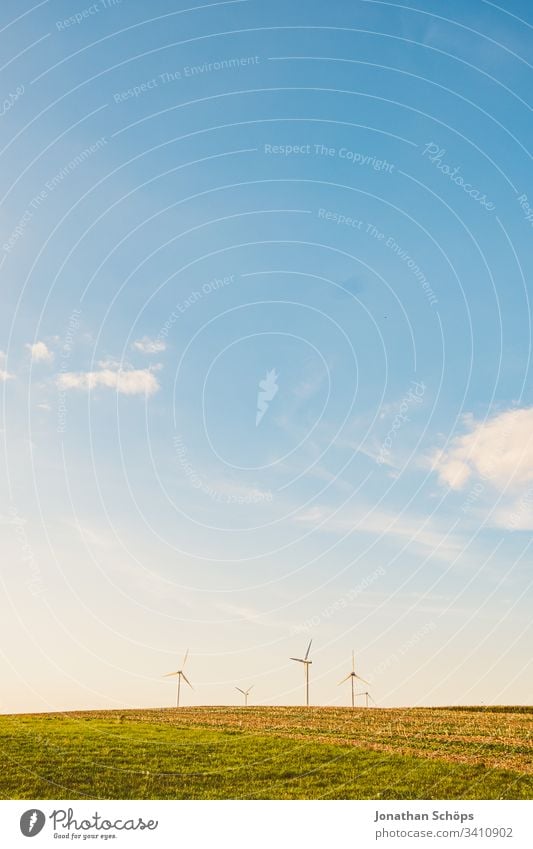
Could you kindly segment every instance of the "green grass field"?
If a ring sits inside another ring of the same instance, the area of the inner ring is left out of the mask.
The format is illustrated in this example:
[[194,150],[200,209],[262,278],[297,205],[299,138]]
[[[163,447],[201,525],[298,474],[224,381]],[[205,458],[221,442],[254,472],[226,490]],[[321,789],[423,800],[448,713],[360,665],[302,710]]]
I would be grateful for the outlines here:
[[1,798],[70,799],[94,798],[103,799],[344,799],[348,798],[415,799],[533,799],[533,764],[532,751],[533,709],[508,708],[484,709],[366,709],[253,707],[249,708],[204,707],[194,708],[0,716],[1,767],[0,790]]

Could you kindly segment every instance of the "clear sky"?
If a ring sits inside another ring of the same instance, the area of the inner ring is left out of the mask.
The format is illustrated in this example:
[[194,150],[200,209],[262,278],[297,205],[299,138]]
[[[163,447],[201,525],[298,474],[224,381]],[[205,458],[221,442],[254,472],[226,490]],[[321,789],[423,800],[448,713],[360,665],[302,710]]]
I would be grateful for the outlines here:
[[187,0],[3,1],[0,16],[2,56],[0,251],[1,530],[0,708],[3,712],[173,704],[174,682],[161,676],[178,668],[189,647],[187,703],[239,703],[235,686],[250,686],[255,703],[299,704],[304,696],[302,668],[288,658],[302,655],[312,637],[311,700],[317,704],[349,704],[349,685],[336,686],[350,670],[352,648],[363,683],[379,705],[532,703],[531,534],[533,527],[533,402],[530,365],[533,193],[531,153],[532,13],[527,0],[418,0],[411,5],[373,0],[293,3],[253,0],[192,5]]

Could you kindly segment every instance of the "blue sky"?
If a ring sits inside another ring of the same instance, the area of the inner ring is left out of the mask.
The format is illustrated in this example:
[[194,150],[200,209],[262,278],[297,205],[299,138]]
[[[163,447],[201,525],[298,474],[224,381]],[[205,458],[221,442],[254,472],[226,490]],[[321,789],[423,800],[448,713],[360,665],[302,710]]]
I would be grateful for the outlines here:
[[313,637],[312,702],[347,705],[349,694],[338,687],[355,648],[361,673],[379,705],[531,702],[531,532],[533,528],[533,404],[530,375],[533,196],[530,152],[531,12],[526,2],[420,2],[417,7],[383,2],[182,4],[162,2],[49,3],[3,3],[0,24],[3,53],[0,351],[3,444],[0,511],[3,614],[1,625],[2,712],[172,704],[174,685],[164,678],[189,646],[190,704],[232,703],[238,687],[255,683],[254,698],[261,703],[298,704],[304,695],[300,669],[289,661]]

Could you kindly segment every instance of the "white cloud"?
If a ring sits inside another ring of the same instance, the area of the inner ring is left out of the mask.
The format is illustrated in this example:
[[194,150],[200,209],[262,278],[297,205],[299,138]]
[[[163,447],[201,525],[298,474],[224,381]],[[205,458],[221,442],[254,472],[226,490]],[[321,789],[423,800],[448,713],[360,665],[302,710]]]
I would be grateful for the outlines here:
[[135,370],[136,369],[120,370],[104,368],[98,371],[86,372],[67,372],[60,375],[57,380],[59,389],[68,390],[74,389],[83,390],[90,390],[100,387],[112,389],[123,395],[151,395],[158,391],[160,385],[153,371],[149,369]]
[[[105,370],[107,369],[112,370],[119,370],[125,366],[120,361],[110,357],[106,359],[99,360],[97,364],[100,369]],[[125,367],[130,367],[129,365]]]
[[364,508],[336,511],[332,507],[316,506],[296,516],[294,521],[314,527],[321,526],[320,530],[345,535],[351,532],[371,534],[386,538],[393,537],[414,545],[424,553],[429,553],[438,558],[448,561],[462,552],[465,543],[460,537],[451,535],[447,530],[439,528],[425,517],[403,516],[382,510]]
[[257,623],[263,615],[260,611],[254,608],[228,603],[220,603],[215,605],[215,609],[237,620],[244,620],[251,623]]
[[40,341],[25,346],[30,353],[31,357],[34,362],[52,362],[54,357],[53,353],[44,342]]
[[5,363],[6,359],[6,355],[4,351],[0,351],[0,383],[5,382],[13,377],[12,375],[8,373],[5,369],[1,368],[1,365]]
[[271,502],[273,497],[271,491],[262,489],[255,485],[250,486],[226,480],[206,480],[205,485],[205,490],[215,495],[225,495],[228,499],[229,504],[232,500],[236,503],[248,503]]
[[494,487],[501,490],[522,488],[526,484],[533,481],[533,408],[519,408],[506,411],[497,415],[485,422],[477,422],[471,417],[467,417],[466,422],[469,432],[454,439],[448,451],[438,452],[433,459],[433,466],[439,474],[440,482],[456,490],[461,490],[472,477],[479,477],[487,481]]
[[533,497],[531,492],[526,491],[522,497],[514,500],[504,507],[494,513],[492,524],[498,527],[507,529],[509,531],[529,531],[533,530]]
[[163,340],[155,339],[151,339],[147,336],[145,336],[139,340],[136,340],[133,344],[133,348],[145,354],[153,354],[160,353],[166,350],[166,344]]

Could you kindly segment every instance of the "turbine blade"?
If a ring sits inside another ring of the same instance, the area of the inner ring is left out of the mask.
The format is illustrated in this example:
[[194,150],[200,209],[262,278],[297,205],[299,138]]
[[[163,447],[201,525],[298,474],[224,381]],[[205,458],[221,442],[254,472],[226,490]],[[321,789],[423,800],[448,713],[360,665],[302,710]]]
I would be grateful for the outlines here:
[[355,653],[352,649],[352,672],[355,672]]
[[192,690],[193,689],[194,689],[192,685],[186,676],[182,671],[181,674],[183,678]]
[[247,693],[248,693],[253,689],[254,685],[252,685],[248,688]]
[[304,659],[307,660],[312,643],[312,639],[309,643]]
[[244,695],[246,695],[245,691],[238,687],[235,688]]
[[182,667],[184,667],[188,657],[189,651],[189,649],[187,649],[185,653],[184,658],[182,663]]
[[304,660],[299,658],[291,657],[290,659],[294,661],[305,663],[305,661]]
[[352,676],[351,672],[350,674],[349,674],[339,682],[338,686],[339,686],[343,683],[350,679]]
[[364,679],[360,676],[356,674],[355,677],[359,680],[368,685],[369,685],[369,682]]
[[161,677],[171,677],[175,676],[179,674],[179,672],[172,672],[174,673],[170,673],[166,674],[163,676]]

